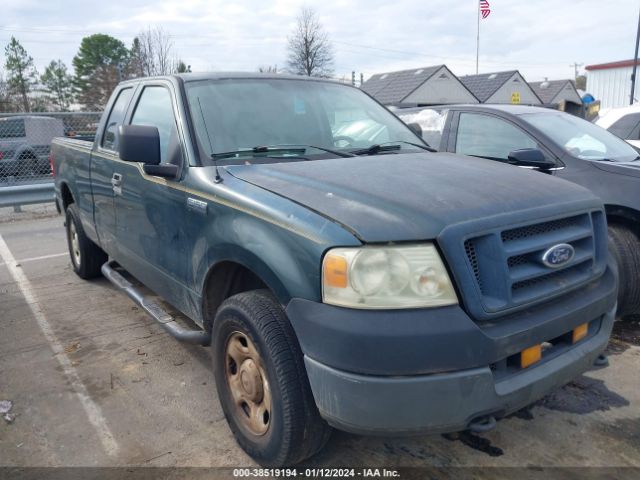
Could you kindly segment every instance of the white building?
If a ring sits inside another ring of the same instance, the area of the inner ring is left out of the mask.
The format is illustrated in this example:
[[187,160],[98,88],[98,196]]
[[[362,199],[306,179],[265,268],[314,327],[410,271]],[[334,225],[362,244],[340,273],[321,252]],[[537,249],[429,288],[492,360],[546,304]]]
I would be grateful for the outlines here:
[[439,66],[426,67],[400,71],[376,74],[369,78],[361,87],[366,92],[383,104],[397,106],[401,105],[408,106],[415,106],[460,103],[479,103],[476,98],[444,64]]
[[[587,76],[587,81],[586,90],[597,100],[601,100],[601,108],[609,108],[626,106],[630,104],[631,78],[634,60],[626,60],[620,61],[586,66]],[[634,102],[637,102],[640,97],[640,85],[636,84],[635,97]]]

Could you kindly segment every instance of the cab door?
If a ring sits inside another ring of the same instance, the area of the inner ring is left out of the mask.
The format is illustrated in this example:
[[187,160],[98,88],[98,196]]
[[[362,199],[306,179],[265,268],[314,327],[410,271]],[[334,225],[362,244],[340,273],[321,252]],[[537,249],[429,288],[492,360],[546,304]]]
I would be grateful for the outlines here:
[[116,236],[116,219],[114,199],[114,188],[113,181],[114,169],[119,161],[117,132],[118,126],[122,124],[125,118],[127,110],[133,95],[135,87],[131,86],[120,90],[116,95],[102,130],[102,135],[91,154],[90,182],[93,199],[93,222],[87,222],[89,225],[95,223],[97,236],[102,249],[113,257],[117,253]]
[[[120,254],[118,260],[121,265],[151,289],[180,309],[184,301],[190,254],[185,225],[186,195],[178,181],[144,174],[141,163],[131,162],[120,162],[114,171],[114,177],[118,175],[119,187],[115,199],[117,221],[116,238]],[[161,163],[183,164],[184,154],[176,123],[174,94],[171,83],[159,81],[143,85],[139,90],[127,123],[158,127],[160,139]]]

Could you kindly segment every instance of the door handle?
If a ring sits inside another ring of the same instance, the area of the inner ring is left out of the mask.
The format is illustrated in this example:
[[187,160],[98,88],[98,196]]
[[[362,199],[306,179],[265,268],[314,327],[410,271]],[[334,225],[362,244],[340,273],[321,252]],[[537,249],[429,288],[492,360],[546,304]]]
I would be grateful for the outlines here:
[[122,190],[121,186],[122,182],[122,175],[118,173],[114,173],[111,180],[112,188],[114,195],[118,196],[122,195]]
[[122,182],[122,175],[118,173],[114,173],[111,180],[111,183],[113,187],[117,187],[121,186]]

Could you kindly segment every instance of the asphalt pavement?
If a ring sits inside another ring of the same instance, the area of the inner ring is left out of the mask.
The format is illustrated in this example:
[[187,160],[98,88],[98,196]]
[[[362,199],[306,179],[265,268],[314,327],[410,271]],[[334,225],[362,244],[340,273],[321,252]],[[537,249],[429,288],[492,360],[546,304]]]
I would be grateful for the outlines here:
[[[150,319],[134,303],[103,279],[83,281],[72,272],[67,252],[62,217],[48,211],[43,214],[22,213],[0,216],[0,411],[5,400],[12,406],[0,423],[0,466],[28,467],[67,466],[124,466],[255,467],[251,459],[237,446],[226,423],[215,392],[209,348],[178,343]],[[505,467],[640,466],[640,327],[638,319],[617,324],[609,349],[610,367],[590,372],[531,406],[498,423],[497,429],[482,435],[426,436],[410,438],[363,437],[335,432],[325,450],[304,465],[308,467],[364,466],[373,467]]]

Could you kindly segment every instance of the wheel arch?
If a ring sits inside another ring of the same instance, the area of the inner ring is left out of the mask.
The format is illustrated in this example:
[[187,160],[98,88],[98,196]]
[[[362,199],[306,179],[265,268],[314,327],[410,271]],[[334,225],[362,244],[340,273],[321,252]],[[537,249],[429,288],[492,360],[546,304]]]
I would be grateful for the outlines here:
[[274,271],[265,262],[252,252],[242,249],[234,249],[234,251],[218,257],[207,267],[203,277],[201,293],[202,302],[201,307],[203,324],[207,329],[211,329],[215,315],[222,302],[231,296],[246,291],[258,289],[268,289],[282,305],[286,305],[291,298],[290,291]]
[[74,196],[67,182],[65,181],[60,183],[60,197],[62,204],[61,206],[63,213],[71,203],[75,203]]
[[35,152],[31,147],[30,145],[22,145],[16,149],[14,156],[15,159],[19,159],[21,156],[26,155],[35,159],[37,159],[38,158]]
[[608,223],[613,224],[626,226],[632,230],[636,235],[640,235],[640,211],[632,208],[618,205],[606,204],[605,209]]

